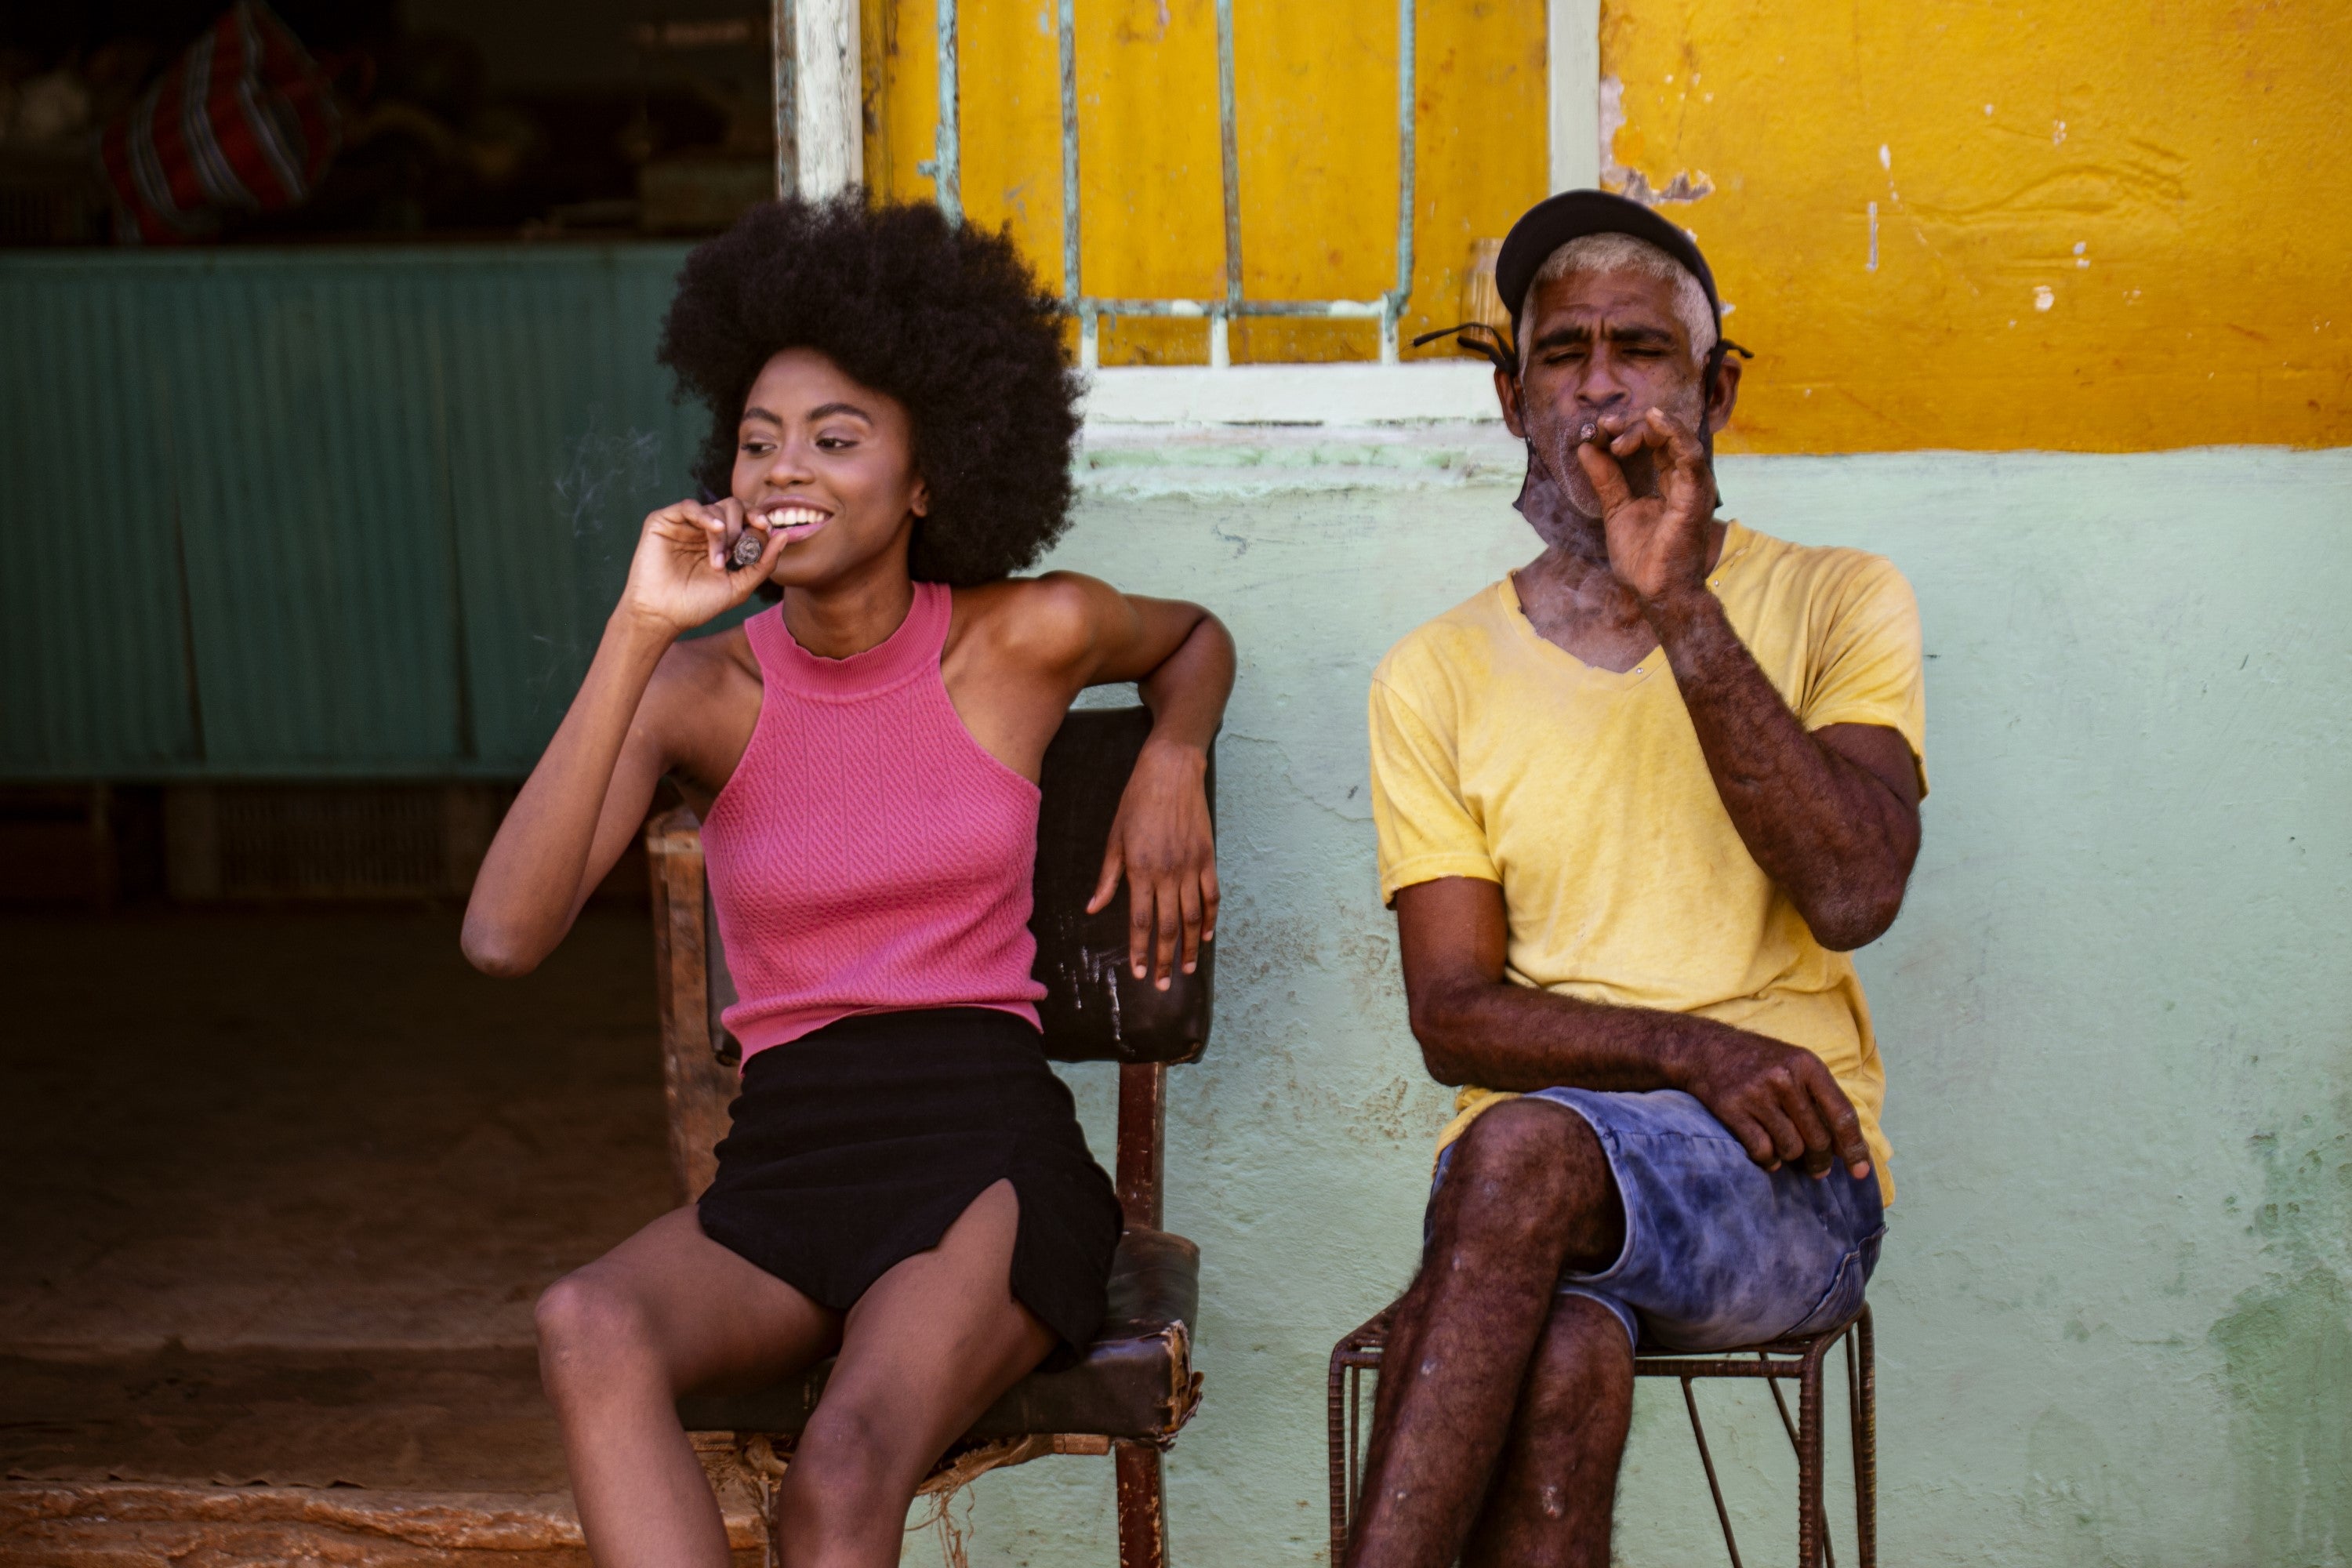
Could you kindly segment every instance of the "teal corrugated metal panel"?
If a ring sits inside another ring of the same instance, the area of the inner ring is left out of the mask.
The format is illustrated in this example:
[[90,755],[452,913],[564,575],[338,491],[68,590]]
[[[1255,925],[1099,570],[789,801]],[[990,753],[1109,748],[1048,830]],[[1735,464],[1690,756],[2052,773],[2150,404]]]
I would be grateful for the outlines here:
[[[0,258],[0,325],[10,349],[1,384],[16,479],[0,497],[0,603],[29,612],[2,633],[0,771],[15,775],[516,773],[528,767],[562,712],[611,608],[644,512],[682,494],[703,413],[673,405],[652,350],[684,247],[633,245]],[[89,604],[25,585],[71,565],[72,535],[41,520],[111,487],[138,496],[131,555]],[[135,613],[142,636],[124,643],[101,628]],[[47,678],[64,660],[76,678],[62,688]]]
[[68,268],[0,273],[0,773],[19,777],[72,774],[102,759],[111,772],[170,771],[201,763],[202,750],[178,579],[173,435],[145,349],[154,331],[142,295],[91,289]]
[[[658,326],[682,252],[663,257],[621,252],[601,268],[569,275],[559,288],[520,270],[494,279],[499,335],[479,334],[454,344],[450,373],[452,470],[479,479],[454,497],[475,720],[483,752],[520,769],[534,758],[570,700],[616,598],[645,513],[692,492],[688,472],[703,414],[671,404],[667,375],[652,367]],[[611,323],[609,331],[583,331],[591,320]]]
[[436,469],[431,361],[438,333],[405,309],[400,289],[370,268],[342,267],[325,273],[280,266],[172,279],[165,294],[183,326],[168,340],[170,385],[188,448],[176,466],[188,544],[187,573],[208,762],[222,771],[331,769],[362,763],[382,753],[454,767],[464,763],[454,606]]

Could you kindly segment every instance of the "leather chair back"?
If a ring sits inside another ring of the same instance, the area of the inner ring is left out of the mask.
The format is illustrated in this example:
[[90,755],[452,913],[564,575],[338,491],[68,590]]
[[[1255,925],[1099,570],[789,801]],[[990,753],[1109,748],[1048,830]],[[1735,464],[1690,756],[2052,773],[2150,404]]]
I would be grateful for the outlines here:
[[[1124,883],[1103,910],[1088,916],[1085,907],[1095,888],[1119,800],[1152,725],[1148,709],[1132,707],[1071,710],[1046,752],[1042,771],[1042,795],[1031,928],[1038,944],[1034,976],[1048,992],[1039,1007],[1046,1055],[1063,1061],[1109,1060],[1128,1064],[1181,1064],[1197,1060],[1205,1048],[1211,1026],[1214,943],[1202,944],[1194,973],[1176,973],[1167,992],[1134,976],[1129,963],[1129,892]],[[1215,796],[1213,751],[1205,782],[1213,817]]]

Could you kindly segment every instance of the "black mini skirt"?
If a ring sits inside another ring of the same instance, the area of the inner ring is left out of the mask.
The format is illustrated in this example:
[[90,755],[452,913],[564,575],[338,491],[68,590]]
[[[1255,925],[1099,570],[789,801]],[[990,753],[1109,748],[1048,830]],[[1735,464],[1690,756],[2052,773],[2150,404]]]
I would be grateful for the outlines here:
[[1021,1209],[1010,1284],[1015,1297],[1061,1340],[1046,1366],[1066,1366],[1091,1344],[1106,1311],[1106,1285],[1122,1220],[1113,1184],[1088,1152],[1068,1089],[1048,1067],[1035,1029],[1018,1016],[992,1008],[953,1008],[856,1015],[753,1055],[746,1066],[713,1183],[698,1205],[705,1234],[827,1308],[845,1312],[888,1268],[931,1247],[980,1194],[1001,1179],[1013,1182]]

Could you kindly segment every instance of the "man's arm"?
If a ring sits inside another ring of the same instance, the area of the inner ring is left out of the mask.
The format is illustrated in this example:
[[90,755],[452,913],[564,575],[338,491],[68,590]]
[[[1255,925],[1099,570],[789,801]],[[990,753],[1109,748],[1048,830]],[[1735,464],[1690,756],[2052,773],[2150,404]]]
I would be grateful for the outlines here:
[[[1606,453],[1597,442],[1579,447],[1578,458],[1603,502],[1612,568],[1633,590],[1670,662],[1720,797],[1756,862],[1788,896],[1822,945],[1840,952],[1863,946],[1885,932],[1897,914],[1919,844],[1918,778],[1907,741],[1884,725],[1840,724],[1808,732],[1732,629],[1720,601],[1705,585],[1714,488],[1705,451],[1689,429],[1654,409],[1642,418],[1604,421],[1617,429]],[[1660,451],[1658,496],[1634,497],[1615,460],[1645,446]]]
[[1786,892],[1822,945],[1839,952],[1859,948],[1885,933],[1898,914],[1920,840],[1917,775],[1907,741],[1884,725],[1842,724],[1807,732],[1732,629],[1718,598],[1703,587],[1677,590],[1644,606],[1669,659],[1723,805],[1758,865]]
[[1412,1026],[1432,1073],[1442,1082],[1523,1090],[1563,1085],[1602,1090],[1683,1089],[1700,1100],[1766,1170],[1798,1162],[1815,1176],[1829,1170],[1833,1155],[1858,1179],[1871,1169],[1858,1115],[1822,1062],[1811,1052],[1706,1019],[1675,1013],[1600,1005],[1514,984],[1505,977],[1507,923],[1501,887],[1482,878],[1451,877],[1402,888],[1394,898]]

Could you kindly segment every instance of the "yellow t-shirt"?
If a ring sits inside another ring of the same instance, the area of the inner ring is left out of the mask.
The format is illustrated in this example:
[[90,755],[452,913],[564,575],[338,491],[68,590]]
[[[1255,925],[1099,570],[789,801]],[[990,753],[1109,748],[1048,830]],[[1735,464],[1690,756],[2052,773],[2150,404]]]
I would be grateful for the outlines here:
[[[1822,1058],[1856,1108],[1887,1200],[1894,1192],[1879,1123],[1885,1080],[1865,999],[1848,955],[1825,949],[1750,855],[1720,800],[1663,650],[1622,674],[1588,666],[1535,632],[1507,577],[1400,640],[1375,672],[1370,701],[1372,803],[1383,900],[1405,886],[1447,877],[1485,878],[1504,887],[1508,922],[1507,973],[1511,981],[1601,1003],[1694,1014],[1805,1047]],[[1851,722],[1893,727],[1923,756],[1922,636],[1910,586],[1886,560],[1853,550],[1794,546],[1732,523],[1709,584],[1758,665],[1809,731]],[[1465,1086],[1441,1150],[1485,1107],[1508,1096]]]

